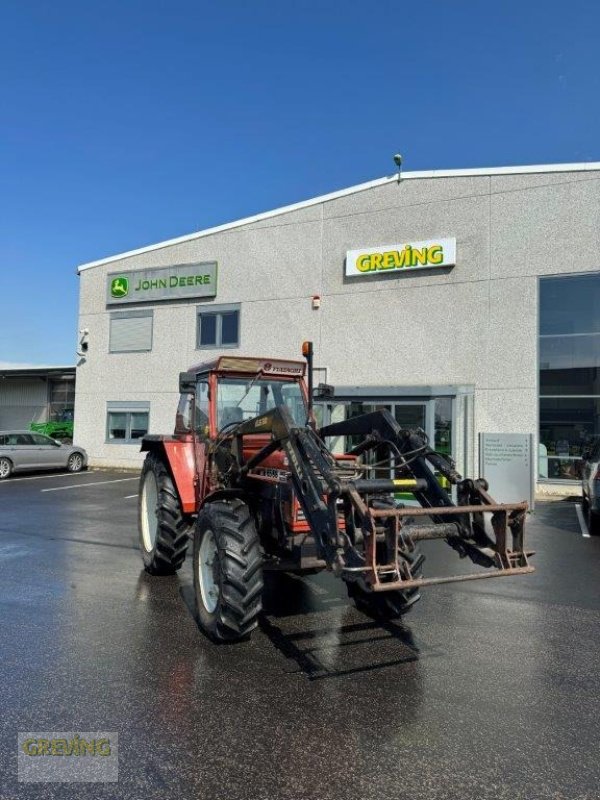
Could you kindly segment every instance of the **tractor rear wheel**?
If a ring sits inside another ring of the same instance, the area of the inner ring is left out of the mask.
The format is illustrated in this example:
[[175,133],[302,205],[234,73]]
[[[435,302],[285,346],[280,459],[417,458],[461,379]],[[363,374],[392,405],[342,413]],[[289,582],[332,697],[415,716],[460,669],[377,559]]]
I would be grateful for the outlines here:
[[166,575],[175,573],[185,561],[191,526],[182,513],[179,497],[170,474],[163,460],[154,453],[148,453],[144,462],[141,474],[138,504],[138,518],[139,542],[145,569],[148,573],[156,575]]
[[239,499],[228,501],[216,501],[208,504],[199,512],[194,540],[193,572],[197,614],[202,628],[216,642],[229,642],[246,638],[258,624],[258,616],[262,609],[263,576],[262,559],[256,527],[248,506]]
[[[403,591],[399,590],[386,592],[373,592],[366,589],[357,582],[347,582],[347,589],[349,597],[353,600],[357,608],[367,614],[377,619],[388,620],[398,619],[409,611],[420,598],[420,594],[417,588]],[[400,554],[408,561],[413,578],[421,577],[422,565],[425,557],[416,547],[412,552],[401,547]]]

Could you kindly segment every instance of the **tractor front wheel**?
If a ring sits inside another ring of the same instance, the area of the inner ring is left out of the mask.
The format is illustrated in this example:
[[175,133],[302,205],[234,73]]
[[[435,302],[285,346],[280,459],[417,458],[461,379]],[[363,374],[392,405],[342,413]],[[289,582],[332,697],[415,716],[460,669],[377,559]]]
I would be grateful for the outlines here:
[[216,642],[229,642],[246,638],[257,625],[258,616],[262,608],[263,574],[258,534],[248,506],[238,498],[228,502],[216,501],[205,506],[199,514],[194,540],[193,571],[197,615],[202,628]]
[[190,531],[189,523],[182,513],[179,497],[170,474],[165,464],[159,456],[149,452],[144,462],[140,479],[138,514],[139,542],[145,569],[149,574],[160,575],[174,574],[182,565],[186,555]]

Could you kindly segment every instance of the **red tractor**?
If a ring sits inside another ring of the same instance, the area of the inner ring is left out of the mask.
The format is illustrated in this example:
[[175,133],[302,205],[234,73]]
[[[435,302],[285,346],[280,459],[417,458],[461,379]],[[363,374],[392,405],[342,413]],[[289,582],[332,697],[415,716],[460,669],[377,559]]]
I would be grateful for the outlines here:
[[[421,587],[431,584],[533,573],[523,541],[527,503],[498,504],[488,495],[485,480],[462,479],[450,458],[432,450],[423,430],[402,429],[386,409],[369,413],[317,429],[312,408],[312,343],[302,346],[308,365],[308,386],[305,382],[305,362],[223,355],[180,374],[180,398],[173,435],[146,435],[141,448],[147,453],[141,474],[139,498],[140,546],[146,571],[156,575],[172,574],[182,566],[193,535],[193,569],[197,614],[202,627],[216,642],[246,638],[256,626],[261,609],[264,570],[282,570],[301,574],[328,569],[345,582],[349,595],[363,611],[380,618],[398,618],[417,602]],[[489,570],[460,576],[423,578],[423,554],[418,551],[419,540],[442,539],[462,556]],[[335,436],[353,444],[346,454],[333,453],[326,445]],[[411,493],[420,505],[406,507],[395,495]],[[332,387],[320,387],[323,395],[332,396]],[[454,497],[440,485],[454,486]]]

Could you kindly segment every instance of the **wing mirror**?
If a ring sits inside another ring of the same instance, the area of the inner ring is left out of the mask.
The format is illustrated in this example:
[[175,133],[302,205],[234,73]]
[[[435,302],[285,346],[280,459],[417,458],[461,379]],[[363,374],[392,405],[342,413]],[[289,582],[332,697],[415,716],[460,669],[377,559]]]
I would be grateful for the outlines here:
[[189,394],[194,392],[196,387],[196,374],[192,372],[181,372],[179,376],[179,390],[180,394]]
[[333,399],[335,394],[335,390],[334,386],[327,384],[323,383],[319,383],[313,392],[314,399],[321,400],[328,400]]

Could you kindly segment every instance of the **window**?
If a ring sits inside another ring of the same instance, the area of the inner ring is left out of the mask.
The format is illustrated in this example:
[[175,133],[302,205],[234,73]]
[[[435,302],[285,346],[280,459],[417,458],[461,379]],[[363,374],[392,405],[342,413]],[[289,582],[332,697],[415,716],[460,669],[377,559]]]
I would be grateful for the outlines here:
[[543,479],[576,480],[581,479],[582,453],[589,445],[591,438],[600,434],[600,273],[584,275],[540,279],[539,377],[540,393],[540,428],[539,477]]
[[108,443],[137,443],[149,431],[149,403],[127,403],[109,402],[107,410],[107,433],[106,438]]
[[33,446],[33,440],[32,435],[28,434],[23,434],[19,433],[17,434],[7,434],[5,437],[4,444],[7,446]]
[[304,398],[299,382],[270,380],[266,378],[258,380],[254,376],[247,379],[225,378],[219,381],[217,403],[217,427],[220,431],[224,426],[249,419],[264,413],[277,406],[286,405],[293,417],[296,425],[305,425],[307,414]]
[[54,440],[46,436],[41,434],[37,434],[33,433],[31,436],[34,445],[39,446],[56,446]]
[[68,377],[56,379],[51,379],[49,383],[49,421],[58,422],[73,421],[73,416],[75,397],[75,375]]
[[137,311],[115,312],[110,315],[109,353],[137,352],[151,351],[152,347],[153,325],[153,310],[148,310]]
[[217,306],[207,310],[203,307],[198,310],[197,331],[197,349],[211,348],[238,347],[240,336],[240,311],[239,306]]

